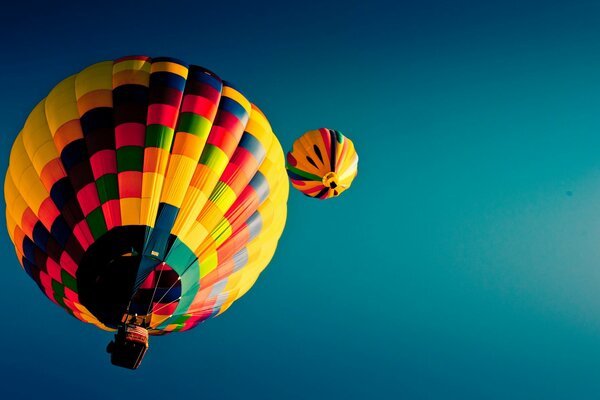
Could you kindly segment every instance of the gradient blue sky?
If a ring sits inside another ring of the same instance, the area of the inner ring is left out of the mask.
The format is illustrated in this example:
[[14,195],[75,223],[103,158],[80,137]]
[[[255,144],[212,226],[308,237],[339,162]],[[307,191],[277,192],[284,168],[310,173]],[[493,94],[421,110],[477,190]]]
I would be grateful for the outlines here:
[[356,184],[340,198],[323,203],[291,192],[287,225],[274,259],[252,290],[225,314],[189,332],[152,339],[150,351],[139,371],[111,367],[104,349],[112,335],[75,320],[43,297],[19,266],[6,233],[0,237],[0,250],[5,254],[0,299],[3,306],[0,339],[0,398],[117,399],[139,394],[156,398],[258,399],[599,399],[600,387],[600,4],[596,1],[425,1],[323,1],[318,4],[275,2],[209,3],[205,2],[49,2],[45,5],[18,1],[0,12],[0,161],[6,168],[10,146],[30,110],[57,82],[92,63],[131,54],[175,57],[209,68],[236,85],[266,113],[286,150],[302,132],[324,126],[338,129],[353,139],[361,156]]

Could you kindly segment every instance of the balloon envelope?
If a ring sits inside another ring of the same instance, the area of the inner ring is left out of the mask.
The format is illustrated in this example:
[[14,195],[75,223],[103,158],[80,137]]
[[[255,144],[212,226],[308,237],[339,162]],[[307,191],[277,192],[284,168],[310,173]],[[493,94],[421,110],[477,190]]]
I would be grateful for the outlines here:
[[7,228],[23,268],[49,299],[77,318],[111,331],[125,321],[147,327],[151,335],[190,329],[206,319],[222,313],[250,288],[272,257],[285,224],[288,189],[283,152],[265,116],[236,89],[206,69],[171,58],[135,56],[95,64],[59,83],[32,111],[14,143],[5,182]]
[[287,159],[286,168],[292,184],[296,189],[308,196],[321,199],[328,199],[339,195],[351,186],[353,179],[357,176],[358,158],[352,141],[339,132],[331,129],[323,128],[316,130],[308,131],[294,142],[292,150],[287,153]]

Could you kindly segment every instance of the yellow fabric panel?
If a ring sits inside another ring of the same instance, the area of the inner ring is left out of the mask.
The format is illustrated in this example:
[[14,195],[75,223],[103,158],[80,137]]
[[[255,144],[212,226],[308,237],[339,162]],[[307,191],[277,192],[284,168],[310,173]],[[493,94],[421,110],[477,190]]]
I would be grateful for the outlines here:
[[[212,231],[204,240],[198,248],[194,249],[194,253],[201,259],[216,251],[220,243],[218,243],[214,240],[220,235],[225,235],[230,236],[232,232],[231,227],[227,220],[221,219],[217,225]],[[226,239],[224,237],[223,241]]]
[[203,225],[197,221],[194,220],[189,228],[184,235],[180,236],[179,235],[179,239],[191,249],[197,249],[209,233]]
[[24,145],[22,131],[17,135],[17,136],[13,144],[9,158],[9,166],[8,170],[11,174],[16,185],[20,180],[20,175],[31,165],[31,161],[28,156],[27,152]]
[[20,228],[23,228],[22,224],[23,220],[23,216],[28,208],[29,208],[22,196],[18,196],[17,198],[12,201],[9,211],[12,217]]
[[140,225],[141,205],[141,198],[120,198],[120,204],[122,225]]
[[339,186],[346,188],[350,187],[353,181],[357,174],[357,166],[358,162],[350,164],[344,171],[344,173],[338,176],[339,182]]
[[[47,177],[42,182],[46,190],[50,191],[52,183],[66,174],[60,161],[52,162],[59,159],[59,154],[57,150],[51,133],[47,124],[45,112],[45,103],[42,101],[36,106],[27,119],[22,130],[22,135],[23,145],[28,156],[38,176],[42,176],[44,169],[51,168],[56,170],[54,171],[46,170],[45,176]],[[52,179],[47,178],[48,173]]]
[[[51,133],[47,125],[44,102],[40,102],[33,110],[27,119],[23,128],[22,135],[23,146],[27,155],[26,161],[31,163],[36,171],[37,177],[36,179],[41,180],[42,173],[45,169],[45,179],[41,185],[49,192],[53,182],[57,180],[52,177],[59,178],[66,175],[60,161],[54,161],[59,159],[59,155]],[[49,168],[55,169],[51,172]]]
[[[178,236],[185,243],[186,234],[191,228],[192,224],[196,222],[195,216],[198,215],[208,198],[206,194],[202,193],[199,189],[190,186],[186,192],[182,206],[179,212],[172,230],[172,233]],[[191,246],[187,246],[191,248],[196,248]]]
[[218,258],[216,252],[212,252],[199,259],[200,269],[200,277],[201,279],[216,268],[218,264]]
[[143,171],[146,173],[156,173],[160,174],[164,176],[164,172],[167,167],[170,155],[169,151],[161,148],[153,147],[146,147],[144,150],[144,158]]
[[232,235],[233,231],[231,225],[227,220],[223,218],[217,225],[211,234],[211,237],[217,247],[225,241]]
[[269,228],[260,234],[265,234],[265,238],[273,239],[271,238],[277,239],[281,234],[285,225],[287,208],[286,207],[286,203],[289,191],[289,184],[283,177],[277,185],[275,191],[269,194],[269,196],[258,209],[263,222],[263,230],[267,227]]
[[[196,219],[202,210],[229,161],[227,155],[217,147],[211,146],[215,151],[207,161],[207,165],[197,164],[195,172],[189,186],[181,209],[177,217],[173,233],[178,232],[178,235],[185,237],[189,235],[187,231],[190,227],[189,219]],[[194,249],[199,246],[189,247]]]
[[[112,81],[113,61],[106,61],[94,64],[84,69],[76,75],[75,86],[75,94],[78,101],[82,100],[82,97],[92,92],[98,91],[102,92],[106,90],[112,90]],[[109,103],[112,104],[112,97]]]
[[240,279],[234,290],[238,293],[229,298],[227,302],[231,303],[243,296],[252,286],[260,274],[268,264],[274,254],[276,243],[269,245],[248,246],[249,258],[248,264],[231,276],[240,274]]
[[169,158],[169,152],[163,149],[151,147],[145,149],[144,158],[144,171],[149,171],[143,173],[142,184],[142,205],[140,221],[149,226],[154,226],[164,181],[164,171],[166,170]]
[[183,155],[176,154],[172,154],[170,158],[163,189],[160,201],[174,206],[180,208],[186,194],[186,190],[193,175],[197,164],[197,160]]
[[234,274],[236,273],[232,274],[227,278],[227,282],[225,288],[224,287],[224,292],[231,292],[231,291],[236,289],[237,286],[241,280],[242,276],[241,274]]
[[151,63],[148,60],[133,59],[127,60],[117,62],[113,64],[113,76],[122,72],[129,72],[134,71],[143,72],[149,75],[151,67]]
[[[283,175],[276,166],[277,164],[268,159],[265,159],[264,168],[261,168],[260,170],[266,178],[269,185],[270,191],[272,191],[280,185],[289,186],[287,179],[287,175]],[[268,197],[270,197],[274,194],[270,193]]]
[[[272,206],[274,219],[269,223],[269,228],[274,230],[275,232],[274,236],[279,237],[283,231],[286,222],[287,210],[287,205],[286,205],[289,193],[289,183],[286,176],[282,176],[280,183],[277,185],[276,190],[272,194],[259,209],[260,213],[266,212],[267,208]],[[273,204],[270,206],[269,203]]]
[[[224,312],[251,287],[252,287],[259,275],[251,274],[245,274],[240,276],[239,274],[240,280],[235,282],[234,288],[229,291],[227,300],[222,304],[219,311],[216,315],[220,315]],[[241,292],[242,288],[246,291]],[[234,274],[238,277],[237,273]]]
[[158,211],[158,203],[152,200],[152,198],[141,198],[140,217],[140,223],[148,226],[153,228],[155,224],[157,209]]
[[150,322],[150,326],[156,327],[157,326],[158,326],[171,317],[168,315],[162,315],[152,314],[151,317]]
[[159,204],[159,195],[164,179],[162,175],[156,173],[145,172],[142,187],[142,197],[140,221],[143,224],[153,227],[155,222]]
[[[210,177],[206,174],[201,175],[199,180],[196,181],[194,186],[202,188],[205,192],[207,187],[209,188],[208,192],[212,192],[212,188],[225,169],[229,162],[229,159],[225,153],[220,148],[211,145],[211,157],[206,160],[206,167],[212,170],[213,174],[210,174]],[[198,164],[199,169],[203,164]],[[202,180],[201,178],[206,176],[206,179]]]
[[22,140],[29,159],[33,161],[33,164],[39,174],[45,165],[50,161],[58,157],[54,144],[53,139],[47,124],[45,112],[45,102],[41,100],[32,111],[25,122],[22,132]]
[[15,184],[19,187],[27,187],[27,190],[22,191],[22,196],[28,205],[36,215],[38,215],[40,207],[43,201],[49,197],[48,191],[43,187],[33,166],[30,166],[21,176],[21,180]]
[[172,62],[164,61],[152,63],[151,68],[151,73],[156,72],[168,72],[176,74],[186,79],[188,75],[188,68],[182,65]]
[[5,196],[7,214],[10,214],[12,218],[16,223],[17,225],[21,226],[22,218],[25,211],[28,207],[17,188],[11,175],[10,168],[5,178],[4,192]]
[[95,108],[106,107],[113,108],[112,89],[108,89],[106,90],[99,90],[87,93],[83,95],[77,100],[78,109],[79,115],[84,115],[86,112]]
[[341,173],[339,174],[340,184],[347,187],[350,185],[357,172],[358,156],[355,150],[354,145],[351,141],[346,139],[345,141],[348,147],[345,156],[341,161],[339,170]]
[[249,115],[251,111],[251,103],[239,92],[235,89],[231,87],[224,85],[222,91],[222,96],[228,97],[234,100],[240,104],[244,108]]
[[249,120],[245,130],[246,131],[254,136],[262,145],[264,149],[268,149],[271,145],[271,143],[274,137],[271,127],[268,121],[260,111],[252,103],[252,108]]
[[[232,303],[237,296],[238,290],[240,283],[235,280],[232,284],[231,288],[226,288],[217,298],[217,305],[220,303],[218,315],[220,315],[223,311],[224,307]],[[228,278],[226,287],[228,287],[230,282]]]
[[43,168],[40,174],[40,178],[45,188],[50,192],[54,184],[62,178],[66,177],[66,173],[63,167],[62,161],[57,157],[46,164]]
[[[281,231],[275,226],[271,226],[267,225],[267,229],[260,233],[268,237],[268,239],[261,242],[255,238],[253,241],[246,246],[248,253],[248,264],[247,266],[249,271],[256,269],[258,273],[265,268],[269,260],[265,260],[264,255],[259,253],[260,250],[267,252],[271,249],[275,249],[277,241],[277,234]],[[275,210],[271,209],[267,214],[274,214]],[[272,217],[265,218],[272,221]]]
[[93,65],[83,70],[76,76],[75,85],[75,92],[78,110],[80,116],[85,114],[89,110],[100,107],[112,107],[112,90],[113,86],[112,79],[113,61],[105,61]]
[[[233,295],[231,299],[233,302],[240,298],[250,290],[258,278],[261,273],[253,273],[251,274],[247,274],[243,275],[241,280],[237,286],[236,289],[237,292],[235,298]],[[270,262],[270,257],[269,260]]]
[[[210,195],[221,174],[206,166],[201,164],[198,164],[191,182],[189,186],[199,189],[208,199]],[[196,214],[194,218],[198,215]]]
[[65,147],[72,142],[78,139],[84,138],[79,119],[75,119],[67,122],[60,127],[57,131],[51,132],[54,138],[55,145],[58,153],[60,154]]
[[[197,221],[203,225],[207,232],[211,233],[217,225],[224,217],[222,213],[216,207],[212,206],[206,212],[197,218]],[[212,236],[206,236],[205,241],[213,242]],[[197,248],[193,248],[196,252],[200,252],[203,247],[201,246]],[[211,204],[210,199],[207,204]]]
[[11,204],[21,195],[14,184],[10,171],[6,171],[8,172],[5,177],[4,186],[4,197],[8,211],[11,209]]
[[[50,138],[50,140],[44,143],[39,146],[37,151],[32,158],[32,162],[37,172],[41,176],[43,170],[50,162],[55,160],[59,158],[54,141]],[[58,173],[62,176],[67,175],[63,168],[62,163],[58,163],[52,167],[59,169]]]
[[49,195],[48,191],[43,187],[38,175],[27,154],[23,141],[23,135],[20,133],[15,140],[10,157],[10,166],[8,170],[13,180],[14,184],[17,188],[22,187],[28,189],[22,191],[21,195],[27,204],[37,216],[41,204]]
[[104,330],[109,331],[115,331],[115,329],[110,328],[106,326],[102,323],[88,311],[86,307],[77,302],[72,302],[75,308],[80,312],[79,319],[85,322],[90,323]]
[[149,85],[149,72],[142,70],[127,70],[123,71],[114,73],[113,78],[113,87],[116,88],[120,86],[129,84],[145,86],[148,87]]
[[167,168],[170,154],[168,150],[155,147],[147,147],[144,151],[144,159],[142,183],[142,204],[140,220],[143,224],[152,227],[154,226],[158,210],[159,203],[165,178],[165,172]]
[[231,227],[228,221],[223,216],[235,201],[237,197],[231,188],[220,181],[215,188],[211,196],[216,202],[209,200],[196,219],[211,233],[200,247],[196,249],[196,254],[201,254],[205,251],[206,246],[217,239],[219,239],[219,244],[226,240],[232,233]]
[[45,103],[46,114],[49,128],[53,136],[62,125],[72,120],[79,120],[79,115],[75,95],[75,82],[76,76],[74,75],[64,80],[54,87],[47,97]]
[[263,213],[263,211],[273,207],[273,213],[278,217],[268,226],[271,229],[282,231],[286,221],[287,206],[286,205],[289,193],[289,183],[287,179],[287,175],[284,171],[276,182],[274,183],[275,189],[271,194],[259,208],[259,212]]
[[[212,192],[210,197],[213,205],[219,209],[221,215],[225,214],[225,213],[231,206],[235,201],[237,197],[234,191],[226,184],[220,181],[219,181]],[[212,207],[211,203],[207,203],[206,209],[208,206],[207,213],[210,213]],[[202,219],[203,212],[201,212],[199,218]]]
[[177,154],[184,155],[195,160],[196,164],[199,159],[203,149],[206,142],[207,137],[199,137],[193,134],[188,133],[184,132],[177,132],[174,139],[172,153],[173,155]]
[[274,140],[269,150],[263,163],[259,169],[265,176],[269,182],[271,187],[273,187],[271,180],[275,179],[278,180],[284,178],[287,180],[287,172],[281,169],[282,162],[285,166],[283,151],[280,144],[278,140]]
[[191,226],[192,221],[195,221],[200,212],[203,208],[215,184],[221,174],[202,164],[197,164],[195,171],[183,201],[182,206],[178,215],[174,226],[173,233],[181,237],[185,237]]

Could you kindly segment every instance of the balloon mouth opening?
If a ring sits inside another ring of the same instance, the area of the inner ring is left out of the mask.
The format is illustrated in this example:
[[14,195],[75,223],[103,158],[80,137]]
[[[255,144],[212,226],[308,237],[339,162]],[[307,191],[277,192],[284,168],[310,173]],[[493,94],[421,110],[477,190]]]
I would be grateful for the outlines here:
[[338,181],[338,177],[336,173],[334,172],[329,172],[323,177],[322,182],[324,186],[333,189],[337,188],[339,186]]

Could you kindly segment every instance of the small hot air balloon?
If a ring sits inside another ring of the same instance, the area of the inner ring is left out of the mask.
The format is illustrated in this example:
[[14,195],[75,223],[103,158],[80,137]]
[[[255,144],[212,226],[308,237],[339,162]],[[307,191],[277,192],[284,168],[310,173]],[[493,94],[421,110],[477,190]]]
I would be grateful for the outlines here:
[[293,187],[308,196],[321,199],[326,199],[337,196],[350,187],[357,173],[358,161],[358,156],[354,148],[352,141],[337,131],[325,128],[308,131],[294,142],[292,151],[288,152],[286,167]]
[[118,333],[108,347],[113,364],[136,369],[147,348],[148,336],[187,330],[225,311],[233,302],[247,292],[270,261],[285,225],[288,185],[282,149],[264,114],[228,83],[206,69],[171,58],[135,56],[95,64],[59,83],[32,111],[12,147],[5,185],[7,228],[22,267],[49,299],[78,319]]

